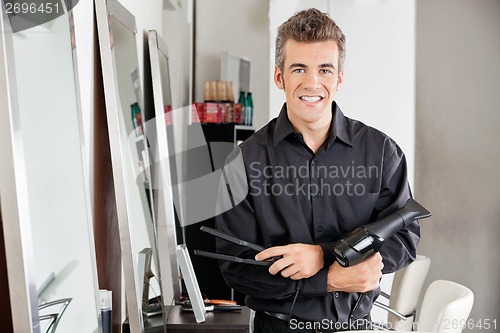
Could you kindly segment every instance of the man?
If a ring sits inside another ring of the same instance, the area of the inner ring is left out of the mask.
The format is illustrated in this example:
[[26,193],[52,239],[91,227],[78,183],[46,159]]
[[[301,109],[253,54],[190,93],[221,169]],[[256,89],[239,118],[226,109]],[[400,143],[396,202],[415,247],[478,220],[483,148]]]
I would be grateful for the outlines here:
[[[344,77],[345,37],[333,20],[316,9],[309,9],[296,14],[279,27],[276,43],[276,63],[274,77],[277,87],[285,91],[286,101],[279,115],[233,151],[228,160],[242,159],[245,168],[239,181],[248,183],[248,194],[231,209],[216,217],[217,228],[224,232],[253,243],[261,244],[267,249],[257,254],[249,249],[219,240],[217,246],[219,252],[260,260],[276,259],[270,267],[225,262],[221,262],[221,271],[228,285],[246,295],[246,304],[256,311],[254,323],[255,332],[325,332],[360,328],[351,326],[358,319],[368,318],[374,299],[379,295],[379,283],[382,273],[393,272],[407,265],[415,258],[419,235],[419,224],[415,222],[386,241],[380,252],[360,264],[344,268],[334,261],[332,246],[334,242],[361,225],[373,222],[401,208],[411,196],[408,183],[405,157],[396,143],[384,134],[358,121],[345,117],[333,97],[342,84]],[[233,175],[226,169],[224,186],[232,187],[237,172]]]

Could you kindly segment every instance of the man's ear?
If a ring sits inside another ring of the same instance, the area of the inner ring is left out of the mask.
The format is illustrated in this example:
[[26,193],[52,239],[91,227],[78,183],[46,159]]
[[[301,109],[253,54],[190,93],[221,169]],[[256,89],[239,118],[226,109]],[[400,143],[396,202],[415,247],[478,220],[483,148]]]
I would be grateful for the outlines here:
[[274,80],[277,87],[282,90],[283,88],[284,90],[284,84],[283,75],[280,69],[275,64],[274,75]]
[[344,79],[344,69],[342,69],[339,75],[338,79],[337,88],[336,90],[338,91],[341,86],[343,85]]

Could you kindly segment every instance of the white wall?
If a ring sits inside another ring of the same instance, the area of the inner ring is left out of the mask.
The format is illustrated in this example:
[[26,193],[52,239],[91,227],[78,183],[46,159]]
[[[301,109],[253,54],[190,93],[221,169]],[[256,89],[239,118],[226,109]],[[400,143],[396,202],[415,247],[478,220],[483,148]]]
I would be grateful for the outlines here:
[[267,54],[269,45],[268,22],[268,16],[269,0],[219,0],[201,1],[196,1],[195,26],[195,92],[194,101],[199,102],[203,101],[203,90],[204,80],[220,80],[220,60],[222,52],[228,52],[251,59],[250,91],[252,91],[254,106],[254,128],[260,128],[268,122],[269,95],[268,91],[269,79],[268,81],[269,70]]
[[[497,35],[500,30],[500,2],[495,0],[483,0],[479,7],[476,1],[460,0],[418,0],[417,5],[417,142],[416,194],[434,215],[430,219],[422,222],[422,239],[420,250],[431,257],[432,261],[428,282],[437,279],[448,279],[467,285],[475,294],[475,301],[471,316],[473,323],[497,319],[500,312],[500,268],[499,264],[500,242],[500,207],[499,203],[500,191],[500,150],[497,145],[500,140],[500,40]],[[471,331],[481,332],[478,327]]]
[[184,0],[182,7],[178,10],[167,10],[163,11],[163,28],[159,33],[166,43],[168,48],[169,62],[173,108],[180,108],[189,105],[191,101],[189,96],[191,81],[191,54],[192,46],[190,41],[191,37],[193,21],[192,14],[193,0]]
[[346,0],[330,2],[331,8],[330,13],[342,29],[347,39],[347,48],[344,85],[339,93],[338,102],[347,115],[360,120],[388,134],[401,146],[407,157],[410,185],[414,185],[415,137],[415,1],[381,0],[361,3]]

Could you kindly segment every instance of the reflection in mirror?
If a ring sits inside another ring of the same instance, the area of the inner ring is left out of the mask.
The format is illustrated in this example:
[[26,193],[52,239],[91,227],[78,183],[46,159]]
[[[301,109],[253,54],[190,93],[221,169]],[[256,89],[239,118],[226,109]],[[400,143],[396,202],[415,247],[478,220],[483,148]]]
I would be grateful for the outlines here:
[[[32,313],[31,328],[25,332],[40,332],[53,320],[58,332],[97,332],[99,328],[99,315],[97,277],[90,206],[89,183],[82,131],[82,125],[76,76],[75,43],[72,13],[67,13],[47,23],[11,35],[2,9],[2,33],[11,43],[4,51],[7,66],[12,74],[6,82],[11,101],[9,109],[1,111],[10,114],[4,119],[15,119],[19,128],[11,128],[13,156],[1,156],[6,159],[11,158],[23,164],[21,168],[15,168],[16,188],[6,193],[10,200],[18,200],[17,206],[29,208],[18,215],[19,223],[29,226],[21,235],[23,246],[22,253],[15,260],[31,251],[34,260],[25,262],[27,272],[33,272],[32,276],[25,277],[29,286],[31,302],[38,305]],[[2,201],[6,199],[2,191]]]
[[[117,209],[128,316],[129,325],[132,332],[141,332],[144,326],[143,316],[148,309],[146,302],[153,303],[161,301],[160,273],[156,252],[156,230],[151,198],[152,192],[149,185],[151,178],[149,171],[149,150],[143,125],[144,113],[138,66],[135,17],[116,0],[95,0],[103,76],[104,90]],[[147,256],[150,248],[152,252],[152,260]]]
[[155,206],[157,210],[158,240],[158,249],[162,274],[162,286],[164,305],[170,305],[179,301],[180,291],[179,270],[176,255],[176,230],[174,204],[174,200],[179,200],[179,193],[174,191],[178,188],[172,186],[172,180],[176,180],[176,169],[175,160],[170,163],[169,152],[175,152],[173,144],[174,134],[172,103],[170,81],[169,61],[167,47],[156,31],[149,31],[148,35],[150,64],[155,116],[154,121],[148,121],[147,127],[153,127],[148,136],[152,139],[152,133],[158,133],[154,140],[154,161],[161,162],[153,164],[154,168],[155,182],[159,182],[160,186],[156,186]]

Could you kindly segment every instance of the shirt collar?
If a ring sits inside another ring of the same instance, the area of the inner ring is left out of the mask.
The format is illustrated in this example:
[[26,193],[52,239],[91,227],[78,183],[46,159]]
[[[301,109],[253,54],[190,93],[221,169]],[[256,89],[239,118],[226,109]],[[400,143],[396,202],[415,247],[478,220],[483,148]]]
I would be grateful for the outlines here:
[[294,130],[288,118],[287,111],[286,103],[284,103],[278,116],[275,127],[274,132],[274,144],[275,146],[282,141],[285,137],[294,132]]
[[[332,102],[333,122],[333,126],[330,127],[330,133],[327,139],[327,143],[328,145],[332,142],[337,138],[350,146],[353,146],[350,133],[347,127],[348,126],[348,122],[346,118],[340,109],[335,101]],[[274,144],[275,146],[291,133],[294,133],[294,130],[288,118],[287,112],[286,103],[284,103],[280,112],[279,116],[277,117],[276,124],[274,131]]]
[[349,123],[347,117],[343,113],[340,108],[334,100],[332,103],[332,109],[334,113],[333,116],[333,126],[331,126],[331,130],[330,134],[329,143],[333,142],[337,138],[352,147],[353,146],[352,142],[351,133],[348,127]]

